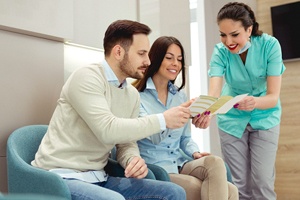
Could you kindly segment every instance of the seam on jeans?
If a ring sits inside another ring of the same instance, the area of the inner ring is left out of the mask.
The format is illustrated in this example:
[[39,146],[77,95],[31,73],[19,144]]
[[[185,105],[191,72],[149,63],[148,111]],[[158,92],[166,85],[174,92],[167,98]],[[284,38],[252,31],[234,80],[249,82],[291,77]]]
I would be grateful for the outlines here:
[[158,196],[145,196],[141,197],[138,197],[125,199],[128,200],[135,200],[146,199],[150,199],[148,198],[153,199],[168,200],[167,198]]

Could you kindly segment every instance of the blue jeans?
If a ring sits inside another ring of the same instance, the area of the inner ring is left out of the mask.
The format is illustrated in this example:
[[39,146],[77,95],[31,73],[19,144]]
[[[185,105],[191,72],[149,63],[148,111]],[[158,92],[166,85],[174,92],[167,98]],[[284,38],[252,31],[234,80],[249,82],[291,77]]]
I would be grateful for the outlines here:
[[71,192],[72,200],[135,200],[186,200],[186,195],[184,189],[176,184],[169,182],[160,181],[156,180],[148,179],[122,178],[109,176],[107,181],[99,183],[94,184],[88,183],[78,180],[65,180]]

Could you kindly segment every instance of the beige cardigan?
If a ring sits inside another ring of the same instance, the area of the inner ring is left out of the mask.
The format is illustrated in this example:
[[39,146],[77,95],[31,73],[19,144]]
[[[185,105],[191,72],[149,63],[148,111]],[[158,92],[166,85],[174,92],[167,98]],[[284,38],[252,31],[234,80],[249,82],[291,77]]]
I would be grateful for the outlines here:
[[81,68],[74,72],[67,81],[63,88],[47,132],[42,141],[32,165],[38,167],[46,169],[61,168],[66,168],[80,171],[97,170],[103,170],[107,162],[110,150],[117,144],[120,152],[117,158],[121,165],[125,168],[130,157],[140,155],[135,141],[147,137],[160,131],[160,126],[158,118],[155,114],[142,118],[137,118],[139,114],[140,99],[137,90],[129,84],[123,89],[118,88],[109,84],[105,77],[103,68],[99,65],[92,65],[87,67]]

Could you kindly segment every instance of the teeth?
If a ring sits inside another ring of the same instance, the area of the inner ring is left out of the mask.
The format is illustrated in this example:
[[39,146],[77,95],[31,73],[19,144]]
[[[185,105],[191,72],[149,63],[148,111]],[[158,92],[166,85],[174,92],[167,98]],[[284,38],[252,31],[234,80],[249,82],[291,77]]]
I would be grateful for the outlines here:
[[171,72],[176,73],[178,71],[176,70],[168,70]]

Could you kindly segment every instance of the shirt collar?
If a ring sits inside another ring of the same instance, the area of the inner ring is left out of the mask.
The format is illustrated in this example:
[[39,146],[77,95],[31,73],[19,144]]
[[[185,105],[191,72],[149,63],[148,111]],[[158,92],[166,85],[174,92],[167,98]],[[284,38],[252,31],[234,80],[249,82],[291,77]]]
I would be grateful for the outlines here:
[[127,86],[127,82],[126,78],[121,84],[115,74],[109,65],[106,60],[103,60],[101,63],[102,66],[104,70],[104,72],[108,82],[112,85],[114,85],[116,87],[122,88]]
[[[171,81],[169,81],[168,84],[168,90],[171,94],[175,95],[178,91],[178,87],[171,83]],[[151,77],[149,77],[146,84],[146,89],[152,90],[156,90],[154,83]]]

